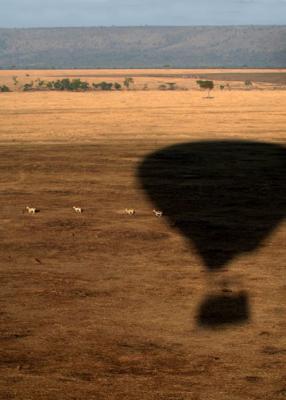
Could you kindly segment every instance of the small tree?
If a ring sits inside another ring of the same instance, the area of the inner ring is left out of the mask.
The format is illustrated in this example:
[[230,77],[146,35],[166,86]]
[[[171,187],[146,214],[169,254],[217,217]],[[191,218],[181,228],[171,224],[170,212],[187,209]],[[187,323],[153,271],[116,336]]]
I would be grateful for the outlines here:
[[210,98],[210,91],[213,90],[214,86],[214,85],[213,81],[205,80],[197,80],[197,84],[199,85],[201,89],[207,89],[208,91],[208,98]]
[[123,84],[129,91],[130,87],[130,84],[134,84],[134,82],[133,78],[129,77],[126,77],[123,83]]
[[252,82],[249,80],[247,80],[244,82],[246,87],[249,89],[253,86]]
[[223,90],[224,90],[225,86],[224,85],[220,85],[220,89]]
[[19,84],[18,77],[17,76],[13,76],[12,79],[15,87],[16,85],[17,87],[18,82]]

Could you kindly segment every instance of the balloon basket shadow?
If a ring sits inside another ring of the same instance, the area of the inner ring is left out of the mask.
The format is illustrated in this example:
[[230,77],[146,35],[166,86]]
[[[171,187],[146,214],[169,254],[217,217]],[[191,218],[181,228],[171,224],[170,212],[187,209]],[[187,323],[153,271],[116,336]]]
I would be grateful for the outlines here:
[[197,317],[197,321],[198,325],[207,328],[224,328],[230,325],[238,324],[237,325],[246,323],[249,319],[249,302],[247,294],[245,292],[241,292],[237,294],[225,294],[211,295],[206,298],[200,307],[199,312]]

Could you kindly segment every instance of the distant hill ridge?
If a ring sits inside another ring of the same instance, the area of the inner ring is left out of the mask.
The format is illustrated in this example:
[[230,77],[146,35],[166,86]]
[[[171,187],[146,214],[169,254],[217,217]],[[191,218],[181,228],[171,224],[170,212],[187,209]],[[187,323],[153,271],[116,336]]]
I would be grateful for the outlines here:
[[214,27],[146,27],[112,27],[56,28],[0,29],[0,68],[7,68],[113,68],[160,67],[167,66],[180,68],[189,67],[286,67],[286,26],[236,26]]

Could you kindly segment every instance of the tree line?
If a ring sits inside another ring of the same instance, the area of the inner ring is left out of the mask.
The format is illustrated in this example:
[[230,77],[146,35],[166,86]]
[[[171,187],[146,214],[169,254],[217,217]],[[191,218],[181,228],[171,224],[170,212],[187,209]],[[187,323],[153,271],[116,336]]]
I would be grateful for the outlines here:
[[[25,92],[30,91],[52,90],[57,91],[76,91],[101,90],[106,91],[117,90],[121,90],[123,87],[129,90],[134,83],[133,78],[127,77],[124,79],[123,84],[116,82],[108,82],[104,81],[97,83],[90,83],[77,78],[75,79],[64,78],[62,79],[51,81],[46,81],[39,79],[23,84],[20,88],[19,83],[17,76],[13,78],[14,87],[20,89]],[[0,92],[12,92],[11,88],[6,85],[0,85]]]
[[[125,78],[122,84],[115,82],[110,82],[102,81],[98,83],[89,83],[78,78],[74,79],[65,78],[52,81],[46,81],[39,79],[24,84],[20,87],[18,77],[14,76],[12,79],[15,87],[25,92],[30,91],[39,91],[43,90],[60,91],[74,91],[81,92],[93,90],[112,91],[110,90],[121,91],[123,88],[129,90],[134,87],[134,79],[130,77]],[[210,97],[210,92],[215,88],[214,82],[210,80],[197,80],[196,82],[200,89],[207,90],[208,92],[208,97]],[[158,90],[178,90],[179,88],[175,82],[167,82],[164,84],[159,85]],[[6,85],[0,85],[0,92],[12,92],[11,88]],[[254,86],[251,81],[247,80],[244,83],[248,89]],[[226,86],[230,90],[231,88],[229,83],[225,85],[219,85],[219,87],[222,91]],[[145,84],[142,90],[147,90],[148,88],[147,84]]]

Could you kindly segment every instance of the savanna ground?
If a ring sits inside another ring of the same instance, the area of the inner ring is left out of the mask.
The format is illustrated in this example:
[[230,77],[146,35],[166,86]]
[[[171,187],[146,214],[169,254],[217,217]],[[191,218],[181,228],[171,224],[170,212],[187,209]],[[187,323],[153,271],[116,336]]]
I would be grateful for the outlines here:
[[[137,167],[147,155],[168,145],[199,140],[249,140],[286,145],[286,92],[282,83],[280,88],[271,83],[258,82],[253,90],[244,90],[244,77],[233,84],[238,90],[214,90],[212,100],[199,90],[177,91],[140,91],[69,93],[61,92],[1,93],[0,98],[0,175],[1,191],[0,202],[1,316],[0,337],[0,398],[4,400],[130,399],[163,400],[221,400],[256,399],[277,400],[286,398],[285,277],[286,253],[285,247],[286,229],[285,220],[279,224],[255,251],[235,258],[224,271],[212,274],[213,279],[227,279],[233,291],[246,290],[249,296],[250,313],[248,320],[241,324],[232,324],[210,329],[197,324],[198,309],[206,295],[211,291],[209,274],[195,248],[163,217],[158,219],[152,215],[153,206],[137,177]],[[40,76],[103,75],[101,71],[35,71],[0,71],[0,82],[9,82],[14,74],[25,80],[26,74]],[[145,76],[134,79],[155,87],[165,78],[150,77],[150,71]],[[195,80],[178,77],[178,84],[195,88]],[[27,205],[40,208],[36,215],[29,215],[23,211]],[[134,217],[122,214],[125,207],[137,209]],[[83,215],[76,215],[72,209],[75,204],[84,208]]]

